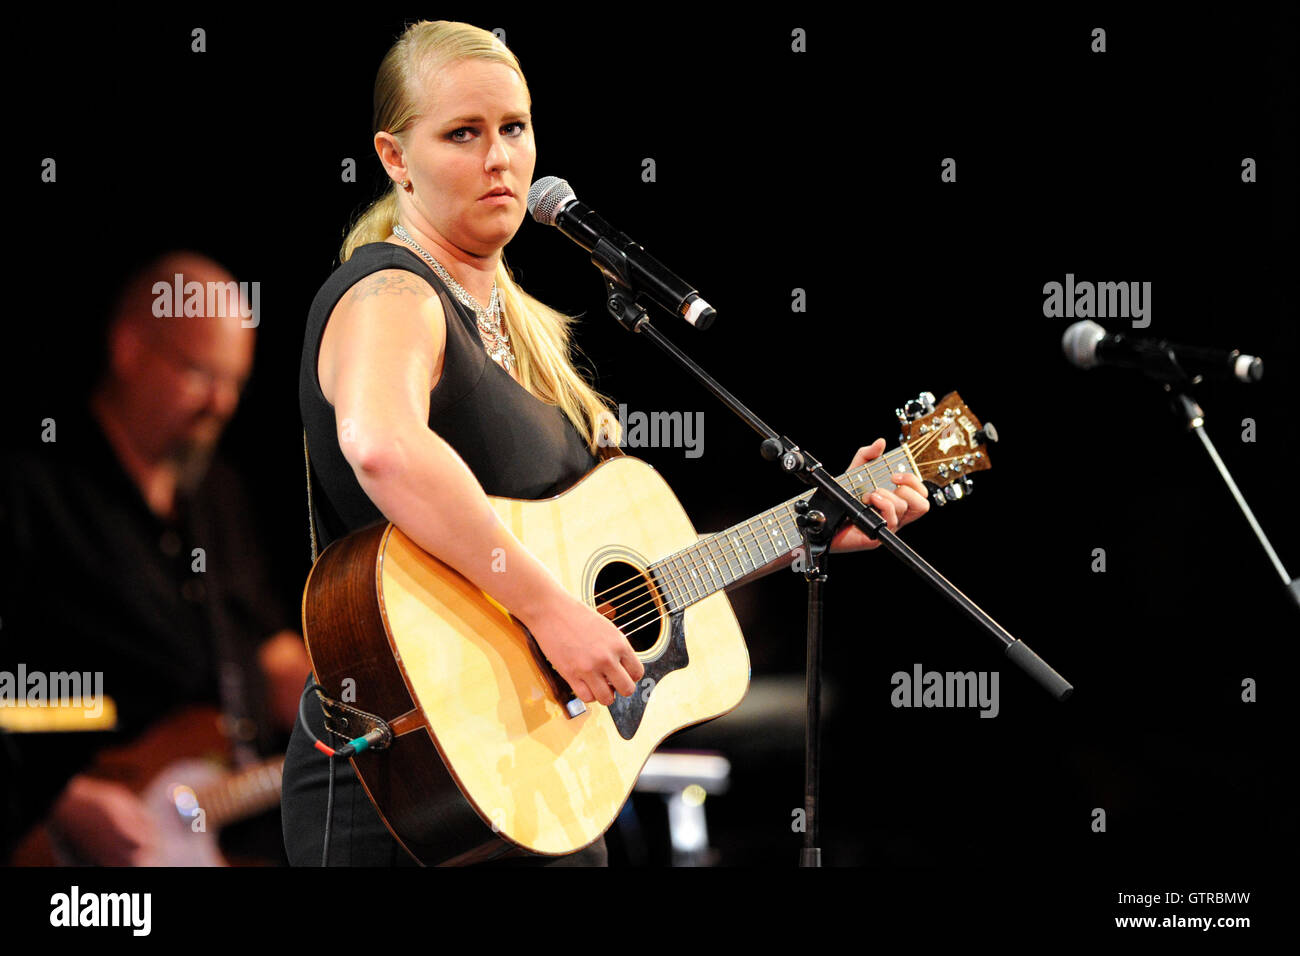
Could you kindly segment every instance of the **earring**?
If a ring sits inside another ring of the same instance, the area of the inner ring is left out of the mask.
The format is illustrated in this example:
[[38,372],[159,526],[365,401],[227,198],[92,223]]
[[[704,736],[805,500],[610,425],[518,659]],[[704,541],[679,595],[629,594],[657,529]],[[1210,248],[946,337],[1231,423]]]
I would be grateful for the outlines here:
[[401,188],[406,191],[410,191],[410,180],[403,180],[401,183]]

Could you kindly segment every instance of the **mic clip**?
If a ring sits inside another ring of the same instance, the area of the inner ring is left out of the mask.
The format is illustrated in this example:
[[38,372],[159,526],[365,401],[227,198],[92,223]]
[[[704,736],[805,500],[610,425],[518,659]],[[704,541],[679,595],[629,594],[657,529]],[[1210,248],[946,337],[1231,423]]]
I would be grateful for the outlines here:
[[1182,366],[1173,348],[1164,340],[1154,343],[1140,343],[1136,349],[1141,361],[1142,370],[1152,379],[1170,385],[1186,386],[1200,384],[1204,377],[1199,374],[1192,375]]
[[609,280],[631,293],[631,284],[628,277],[629,269],[626,252],[618,247],[602,236],[591,250],[591,260]]
[[639,332],[643,323],[650,321],[646,309],[637,301],[633,292],[625,286],[620,284],[602,268],[605,273],[605,283],[607,290],[607,309],[626,330],[633,332]]

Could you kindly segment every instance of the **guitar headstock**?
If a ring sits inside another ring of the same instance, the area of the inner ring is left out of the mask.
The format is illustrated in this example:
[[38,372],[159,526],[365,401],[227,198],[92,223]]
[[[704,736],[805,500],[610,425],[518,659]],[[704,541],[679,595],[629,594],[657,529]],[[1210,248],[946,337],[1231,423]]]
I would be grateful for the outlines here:
[[951,392],[936,404],[933,393],[925,392],[896,411],[901,426],[900,441],[916,464],[919,474],[930,490],[932,501],[941,506],[970,494],[973,488],[971,474],[991,467],[986,446],[997,441],[997,431],[992,424],[982,425],[956,392]]

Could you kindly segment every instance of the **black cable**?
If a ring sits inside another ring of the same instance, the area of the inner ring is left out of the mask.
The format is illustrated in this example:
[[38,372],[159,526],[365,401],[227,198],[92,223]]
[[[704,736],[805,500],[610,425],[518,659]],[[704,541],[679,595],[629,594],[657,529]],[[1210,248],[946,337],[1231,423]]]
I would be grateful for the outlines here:
[[307,721],[305,703],[309,692],[314,691],[326,701],[334,703],[314,679],[310,679],[300,697],[298,713],[300,725],[313,744],[313,748],[327,755],[330,761],[329,780],[321,867],[327,867],[330,842],[335,783],[335,758],[352,756],[376,746],[382,749],[391,738],[391,731],[386,722],[369,714],[365,715],[381,725],[365,735],[352,740],[342,748],[333,748],[316,737]]
[[[321,867],[327,867],[331,833],[335,778],[335,751],[329,754],[329,780]],[[324,694],[324,689],[315,680],[310,680],[300,697],[299,712],[299,723],[317,750],[325,745],[315,735],[309,726],[304,708],[308,693],[314,690]]]
[[322,743],[314,734],[308,723],[304,708],[308,692],[315,690],[324,693],[324,689],[314,679],[310,679],[300,696],[298,714],[300,725],[305,733],[314,745]]
[[330,841],[335,779],[335,759],[332,755],[329,759],[330,769],[327,803],[326,822],[324,830],[324,836],[321,868],[327,867]]

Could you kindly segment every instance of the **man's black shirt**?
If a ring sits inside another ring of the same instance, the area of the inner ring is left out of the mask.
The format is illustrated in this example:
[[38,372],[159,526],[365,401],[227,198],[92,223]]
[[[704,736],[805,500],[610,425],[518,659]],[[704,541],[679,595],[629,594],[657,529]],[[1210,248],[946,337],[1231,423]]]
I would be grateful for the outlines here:
[[282,628],[297,630],[297,623],[269,587],[243,489],[235,473],[216,457],[195,494],[178,499],[174,521],[154,515],[94,418],[86,411],[52,416],[54,441],[31,441],[9,452],[0,473],[0,671],[62,672],[102,673],[102,690],[117,706],[118,730],[113,733],[10,735],[4,751],[9,762],[16,762],[19,828],[41,816],[69,778],[100,748],[125,741],[184,705],[232,703],[257,729],[256,748],[270,753],[279,743],[267,729],[265,685],[257,664],[257,646]]

